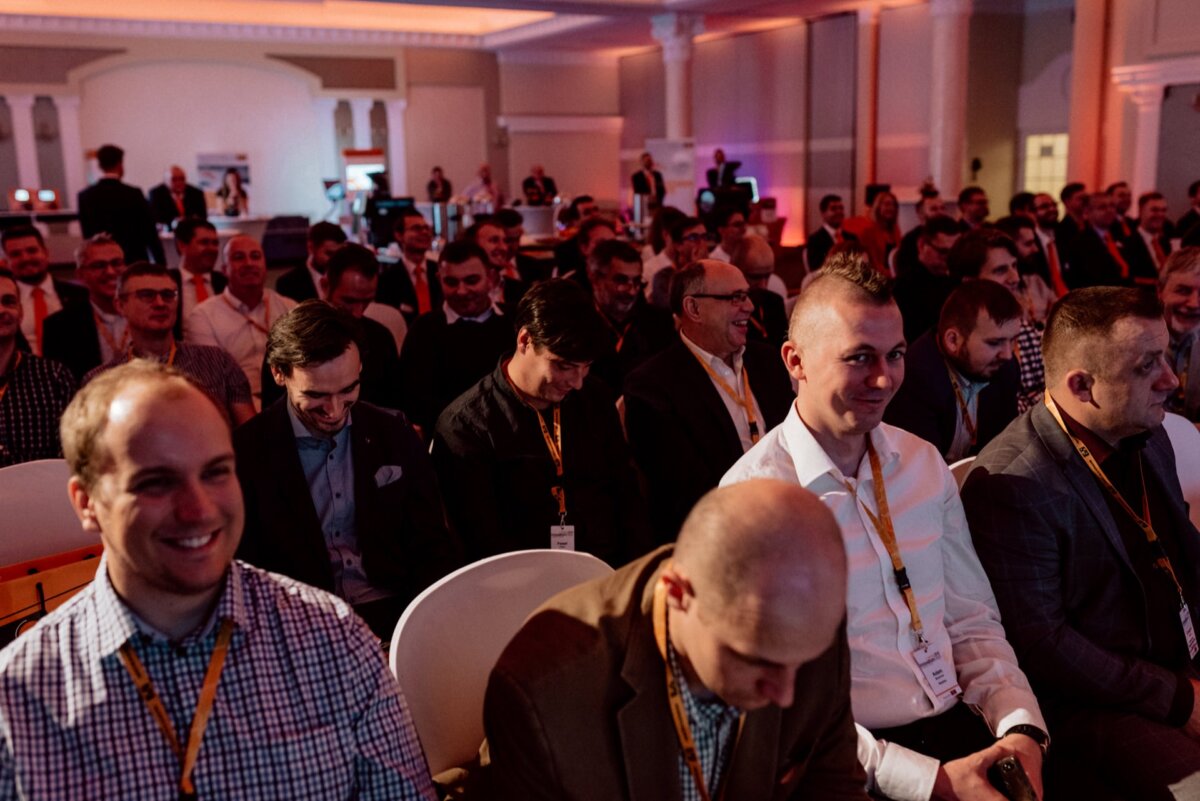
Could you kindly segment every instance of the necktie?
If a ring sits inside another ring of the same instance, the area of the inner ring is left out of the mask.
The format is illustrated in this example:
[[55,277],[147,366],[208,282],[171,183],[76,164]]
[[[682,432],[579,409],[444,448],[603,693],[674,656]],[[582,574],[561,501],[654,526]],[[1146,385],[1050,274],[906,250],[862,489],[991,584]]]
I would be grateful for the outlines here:
[[1155,236],[1151,239],[1154,258],[1157,270],[1158,268],[1160,271],[1166,259],[1166,255],[1163,249],[1159,237]]
[[1048,265],[1053,286],[1055,293],[1059,298],[1068,292],[1068,288],[1065,284],[1062,275],[1055,242],[1052,240],[1046,243],[1046,250]]
[[1115,242],[1110,233],[1106,231],[1102,234],[1107,250],[1120,269],[1121,279],[1129,279],[1129,266],[1122,256]]
[[430,290],[428,283],[425,277],[425,267],[419,265],[414,272],[415,277],[414,286],[417,302],[419,314],[423,314],[431,310]]
[[172,195],[173,198],[180,217],[185,216],[184,207],[183,197],[182,193],[177,195]]
[[195,288],[196,302],[198,304],[208,299],[209,295],[208,291],[201,274],[192,274],[192,281]]
[[33,288],[32,293],[34,316],[36,348],[36,354],[40,356],[43,351],[43,324],[48,313],[48,309],[44,290],[41,286]]
[[835,244],[839,244],[843,243],[843,237],[841,229],[835,230],[833,239]]

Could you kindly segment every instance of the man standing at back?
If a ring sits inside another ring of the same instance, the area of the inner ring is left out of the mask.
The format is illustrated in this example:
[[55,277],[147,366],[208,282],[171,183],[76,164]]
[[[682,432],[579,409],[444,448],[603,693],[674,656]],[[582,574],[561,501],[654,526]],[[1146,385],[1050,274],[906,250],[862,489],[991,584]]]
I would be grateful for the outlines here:
[[163,183],[151,188],[148,197],[156,222],[174,228],[178,221],[189,217],[203,220],[207,218],[207,206],[203,191],[187,183],[186,172],[177,165],[173,165],[166,172]]
[[149,204],[140,189],[124,183],[123,149],[111,144],[99,147],[96,156],[102,175],[97,183],[81,191],[78,196],[79,222],[85,239],[104,232],[110,235],[122,249],[128,262],[150,260],[160,264],[167,263]]
[[754,478],[777,478],[797,483],[818,495],[839,522],[848,556],[848,632],[851,655],[851,697],[860,736],[859,754],[875,791],[897,801],[939,799],[996,799],[985,771],[1005,755],[1017,755],[1036,790],[1041,788],[1042,747],[1048,742],[1044,720],[1005,634],[988,581],[972,548],[955,481],[934,445],[880,421],[903,376],[905,344],[900,313],[890,294],[889,281],[863,265],[824,269],[801,295],[793,314],[789,340],[783,347],[784,362],[800,389],[787,419],[737,462],[721,481],[727,485]]

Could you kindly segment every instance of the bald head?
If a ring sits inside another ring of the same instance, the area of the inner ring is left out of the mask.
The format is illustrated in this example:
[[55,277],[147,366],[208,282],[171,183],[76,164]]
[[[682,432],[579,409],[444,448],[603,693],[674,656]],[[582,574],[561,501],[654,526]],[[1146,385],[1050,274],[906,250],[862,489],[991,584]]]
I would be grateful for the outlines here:
[[741,239],[731,254],[731,261],[745,276],[749,284],[753,287],[765,287],[767,281],[773,273],[775,268],[775,254],[769,242],[763,237],[749,233]]

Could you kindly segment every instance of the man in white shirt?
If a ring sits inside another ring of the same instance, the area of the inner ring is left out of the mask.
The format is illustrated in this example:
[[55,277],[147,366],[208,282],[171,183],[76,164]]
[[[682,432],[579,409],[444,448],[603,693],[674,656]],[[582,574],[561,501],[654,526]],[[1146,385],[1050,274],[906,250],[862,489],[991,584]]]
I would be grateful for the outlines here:
[[713,213],[712,222],[718,237],[718,244],[712,250],[710,254],[711,258],[728,263],[732,263],[732,255],[747,232],[747,223],[746,218],[742,211],[733,205],[720,205]]
[[798,397],[784,422],[768,434],[724,476],[723,486],[762,476],[795,481],[818,495],[839,520],[849,557],[848,628],[851,652],[852,702],[860,736],[859,755],[874,790],[893,799],[995,799],[985,771],[1002,756],[1017,755],[1039,796],[1046,724],[1004,632],[991,588],[972,546],[956,484],[935,446],[880,421],[886,407],[904,377],[903,318],[890,295],[890,282],[867,267],[856,265],[823,271],[800,296],[783,353],[786,366],[799,385]]
[[261,368],[271,323],[296,305],[293,301],[265,287],[266,265],[263,249],[257,240],[246,235],[232,237],[225,246],[224,259],[228,275],[228,285],[225,291],[197,306],[189,315],[185,325],[185,338],[190,344],[219,346],[229,352],[239,364],[249,381],[256,408],[261,409]]
[[54,280],[49,275],[49,254],[40,231],[32,226],[15,226],[5,229],[0,239],[5,257],[17,281],[22,308],[21,333],[34,355],[42,355],[43,325],[45,318],[69,305],[86,301],[87,293],[82,287]]

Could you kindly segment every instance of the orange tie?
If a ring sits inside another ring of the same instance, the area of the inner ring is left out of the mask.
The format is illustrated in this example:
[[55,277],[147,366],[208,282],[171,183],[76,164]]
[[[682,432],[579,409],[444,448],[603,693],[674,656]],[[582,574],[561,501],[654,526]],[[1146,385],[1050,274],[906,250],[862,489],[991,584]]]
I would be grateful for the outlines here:
[[1154,236],[1152,239],[1152,246],[1157,269],[1161,269],[1166,259],[1166,254],[1163,249],[1158,237]]
[[48,309],[44,290],[40,287],[33,287],[32,294],[34,314],[36,349],[39,356],[43,353],[43,324],[45,319],[48,315]]
[[429,285],[425,277],[425,267],[419,266],[414,270],[415,278],[414,287],[417,300],[418,310],[419,315],[431,311],[431,302]]
[[1061,297],[1069,291],[1063,279],[1055,242],[1052,240],[1046,244],[1046,249],[1048,264],[1054,290],[1057,296]]
[[1119,266],[1121,273],[1121,279],[1129,279],[1129,266],[1122,256],[1115,242],[1110,233],[1106,231],[1103,235],[1104,242],[1109,253]]
[[841,244],[843,241],[843,236],[840,228],[834,231],[834,244]]
[[195,288],[196,302],[198,304],[208,299],[209,295],[208,291],[201,274],[192,274],[192,281]]
[[182,194],[178,195],[173,195],[173,198],[180,217],[185,216],[184,209],[184,204],[183,195]]

